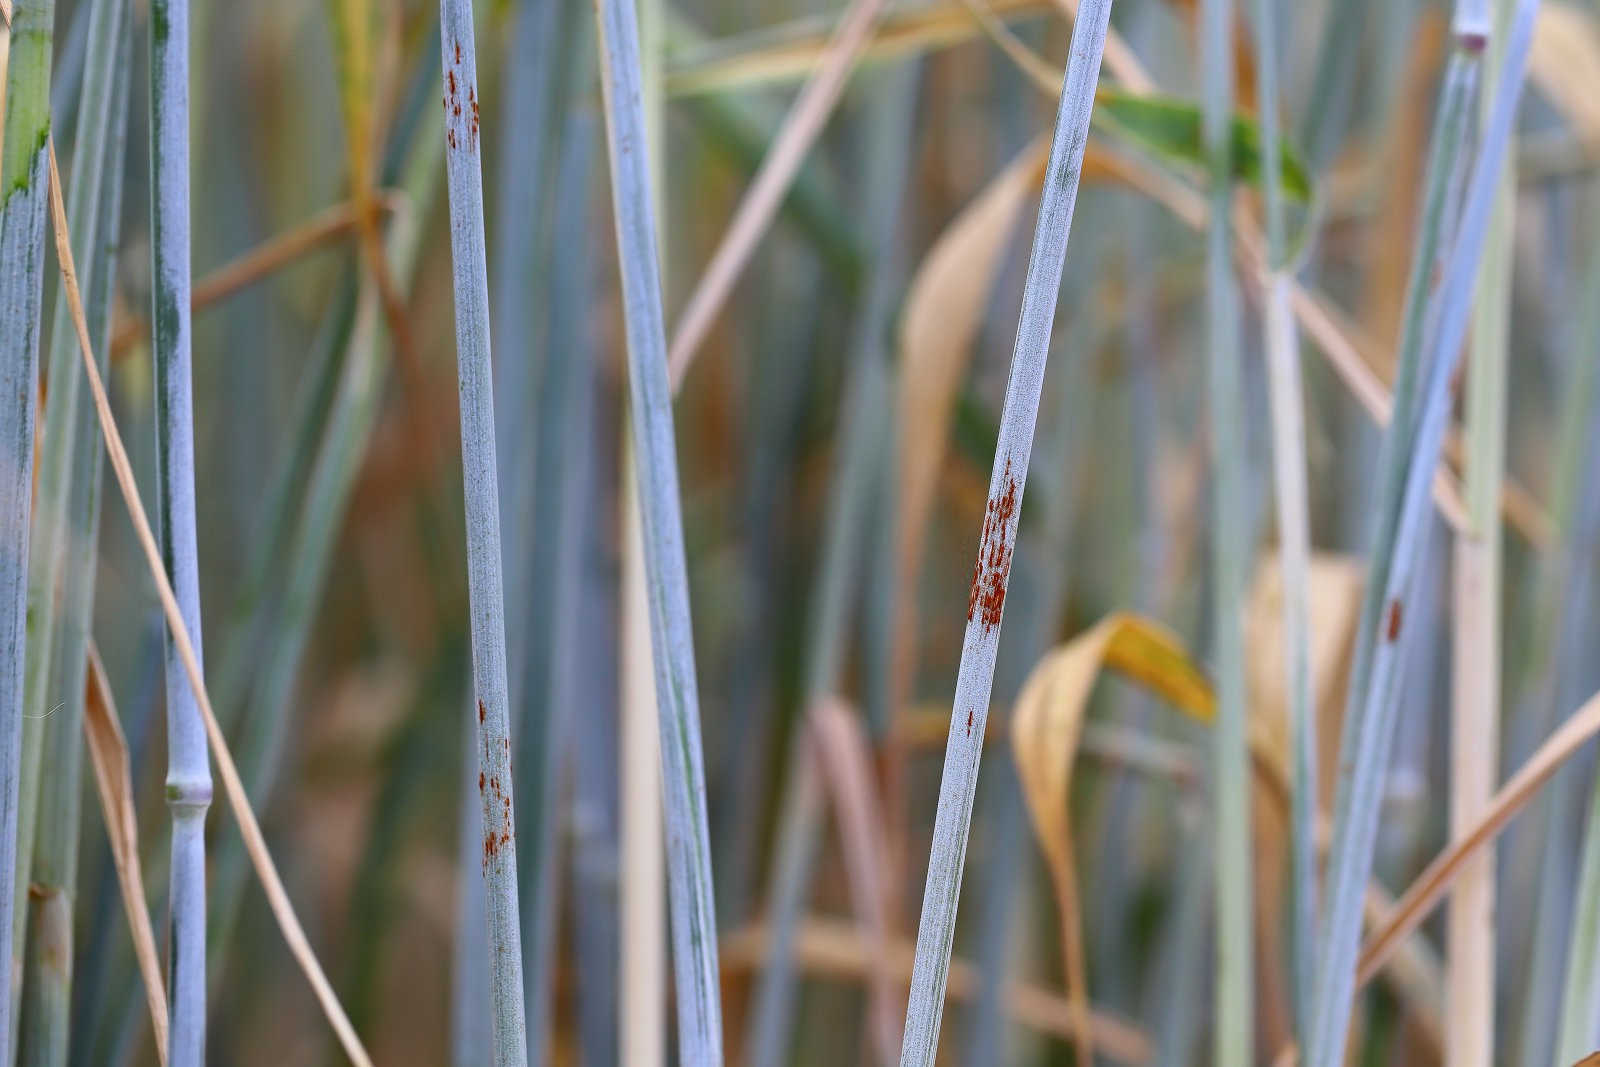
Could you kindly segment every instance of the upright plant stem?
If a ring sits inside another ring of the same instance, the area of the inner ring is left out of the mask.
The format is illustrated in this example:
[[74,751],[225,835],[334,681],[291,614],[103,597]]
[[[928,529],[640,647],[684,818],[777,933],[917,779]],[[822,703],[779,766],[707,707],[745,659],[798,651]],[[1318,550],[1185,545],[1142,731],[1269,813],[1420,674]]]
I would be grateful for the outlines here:
[[[575,677],[572,621],[578,615],[582,558],[583,465],[578,455],[588,452],[593,409],[587,365],[596,357],[592,349],[580,342],[585,311],[579,274],[589,265],[585,255],[591,148],[580,136],[582,117],[575,112],[558,118],[566,126],[554,201],[559,212],[552,251],[561,250],[551,282],[552,297],[537,413],[539,423],[531,473],[538,503],[529,544],[534,554],[528,651],[526,741],[537,721],[542,730],[540,765],[530,777],[538,792],[529,798],[536,818],[538,884],[531,900],[524,900],[525,925],[529,928],[530,1048],[542,1051],[553,1029],[560,884],[560,832],[563,786],[571,756]],[[588,73],[591,54],[586,50],[573,57],[573,65]],[[586,24],[568,44],[575,49],[588,45]],[[574,4],[573,14],[587,19],[587,8]]]
[[524,930],[526,1014],[531,1056],[542,1062],[550,1043],[561,871],[558,836],[571,715],[557,643],[569,630],[576,546],[567,541],[578,502],[572,501],[575,402],[568,388],[591,353],[565,346],[560,332],[579,312],[557,293],[581,267],[556,233],[557,225],[583,225],[585,189],[564,176],[576,164],[569,117],[592,76],[591,17],[586,5],[529,0],[518,7],[506,81],[505,150],[500,160],[500,238],[494,250],[497,434],[501,467],[502,540],[513,548],[506,561],[507,639],[511,650],[510,701],[518,727],[514,765],[526,828],[518,873]]
[[[1554,488],[1556,521],[1563,534],[1563,559],[1547,568],[1550,577],[1543,603],[1560,605],[1551,624],[1559,649],[1547,668],[1553,679],[1540,698],[1551,702],[1566,700],[1575,676],[1587,665],[1588,634],[1592,631],[1595,531],[1600,525],[1600,496],[1592,489],[1600,480],[1600,376],[1595,341],[1600,334],[1600,257],[1592,253],[1582,293],[1588,302],[1575,351]],[[1600,862],[1600,790],[1593,790],[1576,879],[1571,885],[1570,910],[1556,892],[1558,888],[1540,884],[1540,907],[1560,906],[1558,914],[1542,918],[1530,968],[1522,1048],[1525,1063],[1552,1063],[1566,1067],[1590,1050],[1600,1032]],[[1578,776],[1568,769],[1567,780],[1553,783],[1556,794],[1548,799],[1541,879],[1554,872],[1566,878],[1573,862],[1570,850],[1571,831],[1577,820]],[[1544,976],[1550,969],[1559,971],[1553,980]],[[1542,1001],[1533,999],[1540,990],[1548,994]],[[1555,982],[1562,982],[1560,995],[1555,995]],[[1561,969],[1561,952],[1566,953],[1564,973]]]
[[[12,873],[32,859],[28,848],[18,848],[24,722],[32,695],[42,689],[48,667],[48,655],[26,655],[27,645],[47,640],[31,604],[35,593],[29,556],[33,497],[34,450],[48,173],[46,145],[50,126],[49,100],[54,12],[54,0],[17,0],[12,9],[5,88],[3,133],[0,137],[0,961],[9,966],[18,943],[16,925],[26,917],[26,906],[18,907],[19,886]],[[10,992],[0,998],[0,1063],[11,1063],[16,1017]],[[55,543],[34,540],[37,548],[53,559]]]
[[[1376,593],[1386,585],[1395,549],[1409,458],[1422,403],[1420,392],[1432,278],[1449,242],[1447,216],[1466,165],[1465,143],[1481,60],[1482,40],[1476,27],[1461,20],[1459,10],[1453,46],[1443,80],[1431,140],[1421,214],[1409,268],[1404,310],[1396,350],[1397,369],[1392,417],[1379,452],[1378,498],[1370,552],[1368,589],[1358,626],[1345,716],[1342,724],[1335,810],[1336,818],[1350,806],[1363,695],[1367,691],[1370,667],[1384,602]],[[1347,900],[1333,901],[1329,881],[1316,952],[1320,967],[1326,968],[1329,931],[1360,920],[1359,886]],[[1322,1011],[1320,983],[1314,983],[1313,1031],[1317,1025],[1315,1015]],[[1310,1042],[1312,1034],[1302,1034],[1302,1041]]]
[[[26,958],[23,981],[25,1005],[19,1049],[23,1062],[48,1066],[66,1063],[73,976],[73,904],[76,894],[82,779],[82,728],[90,619],[95,585],[101,470],[98,428],[89,399],[80,395],[62,425],[70,428],[71,473],[68,478],[63,543],[63,579],[49,689],[60,701],[43,722],[42,764],[51,769],[40,790],[30,895],[34,929],[42,944]],[[124,0],[97,0],[91,19],[88,66],[79,109],[79,141],[69,195],[78,212],[75,240],[89,285],[88,323],[103,369],[109,348],[110,299],[113,285],[127,109],[131,28]],[[77,372],[79,356],[62,298],[51,348],[64,347]],[[46,942],[63,950],[46,951]]]
[[[636,451],[630,431],[623,431],[619,443],[621,550],[619,606],[620,704],[621,825],[619,835],[625,871],[619,895],[623,951],[619,974],[619,1042],[623,1062],[653,1067],[666,1062],[666,954],[664,807],[662,748],[663,730],[651,644],[652,622]],[[665,0],[639,0],[639,67],[644,145],[648,148],[651,206],[654,210],[658,265],[667,257],[667,236],[660,207],[665,170],[663,64]],[[625,411],[631,406],[625,392],[619,406]],[[660,285],[665,286],[665,264]],[[596,43],[604,48],[603,34]]]
[[487,896],[493,1060],[496,1067],[523,1067],[528,1060],[517,870],[493,399],[475,47],[471,0],[441,0],[441,42],[444,82],[446,158],[455,305],[474,687],[476,696],[484,838],[482,868]]
[[[618,916],[621,869],[619,848],[620,758],[618,743],[618,665],[617,564],[611,530],[615,530],[616,408],[602,374],[587,315],[569,324],[563,346],[588,355],[577,365],[585,395],[573,426],[578,447],[572,475],[580,497],[577,503],[579,539],[574,621],[560,656],[571,674],[568,700],[583,710],[574,723],[571,818],[573,899],[578,1041],[583,1063],[619,1063],[619,968],[621,943]],[[586,210],[570,221],[573,262],[570,293],[560,301],[575,310],[591,308],[594,291],[591,264],[584,242],[592,233],[593,212]],[[597,136],[596,117],[586,109],[574,122],[570,133],[583,156],[582,189],[591,190],[588,163]]]
[[[1484,255],[1477,278],[1467,378],[1465,496],[1472,527],[1454,538],[1453,681],[1451,707],[1451,763],[1449,817],[1452,838],[1467,832],[1481,815],[1495,789],[1498,779],[1501,691],[1501,525],[1499,509],[1505,463],[1511,253],[1515,190],[1510,153],[1500,167]],[[1451,1022],[1445,1029],[1445,1063],[1451,1067],[1488,1067],[1493,1061],[1495,1025],[1495,848],[1478,850],[1455,887],[1448,910],[1445,1007]],[[1487,50],[1480,109],[1482,121],[1488,122],[1500,65],[1504,37],[1495,32]],[[1502,27],[1510,5],[1499,0],[1496,22]]]
[[901,1060],[903,1067],[933,1064],[936,1055],[961,881],[1009,574],[1048,352],[1050,336],[1110,14],[1110,0],[1084,0],[1076,18],[1028,270],[1015,347],[1003,407],[983,529],[975,565],[918,934]]
[[[189,184],[189,8],[187,0],[152,0],[151,110],[153,309],[157,442],[157,519],[164,564],[198,660],[202,657],[192,408]],[[166,792],[173,819],[168,974],[170,1013],[169,1064],[173,1067],[201,1067],[205,1062],[206,992],[205,816],[213,794],[204,724],[171,633],[166,640],[166,678],[169,763]]]
[[[1262,169],[1269,273],[1264,322],[1273,434],[1273,461],[1284,597],[1283,629],[1292,744],[1291,879],[1291,974],[1295,1032],[1302,1042],[1309,1029],[1315,961],[1316,872],[1317,741],[1309,644],[1308,568],[1310,551],[1303,402],[1298,337],[1291,310],[1285,232],[1285,209],[1278,167]],[[1279,159],[1277,0],[1256,0],[1258,119],[1263,159]]]
[[482,1005],[490,1001],[486,896],[466,874],[481,860],[482,815],[475,784],[480,762],[473,746],[477,733],[469,722],[464,733],[462,804],[458,822],[458,897],[455,915],[451,986],[451,1062],[454,1067],[475,1067],[490,1060],[490,1021],[482,1011]]
[[621,784],[622,788],[620,846],[625,871],[620,896],[620,924],[624,949],[620,972],[619,1014],[621,1062],[654,1067],[664,1062],[665,1009],[664,862],[662,839],[661,736],[650,650],[650,619],[636,472],[630,443],[624,438],[621,487],[621,525],[622,549],[620,623]]
[[[1341,787],[1328,868],[1327,899],[1313,1027],[1308,1046],[1311,1067],[1335,1067],[1342,1063],[1354,991],[1354,968],[1360,931],[1361,902],[1372,865],[1381,793],[1399,705],[1400,653],[1406,605],[1414,603],[1419,560],[1425,546],[1428,487],[1436,472],[1449,413],[1450,383],[1466,332],[1473,287],[1525,71],[1538,0],[1519,0],[1491,113],[1473,169],[1457,235],[1429,315],[1430,326],[1423,364],[1426,374],[1414,440],[1400,455],[1405,461],[1404,489],[1395,511],[1393,547],[1381,585],[1369,585],[1367,597],[1381,606],[1363,613],[1383,616],[1385,625],[1369,651],[1364,688],[1352,688],[1348,713],[1356,722],[1341,753]],[[1480,47],[1487,36],[1469,21],[1457,31]]]
[[1211,778],[1214,792],[1217,968],[1213,1062],[1221,1067],[1249,1064],[1253,1057],[1253,945],[1249,758],[1246,739],[1242,602],[1245,571],[1246,518],[1244,514],[1239,312],[1231,261],[1231,115],[1233,103],[1233,0],[1208,0],[1202,5],[1203,133],[1210,175],[1210,205],[1207,250],[1209,352],[1209,426],[1212,434],[1211,559],[1211,626],[1216,658],[1218,703]]
[[655,216],[651,196],[650,150],[643,109],[638,31],[631,0],[597,0],[602,84],[628,356],[629,406],[643,544],[659,723],[680,1060],[715,1067],[723,1061],[717,944],[698,701],[669,384]]
[[[53,687],[66,575],[64,565],[69,538],[68,509],[72,484],[82,371],[64,303],[56,300],[45,380],[48,384],[38,461],[39,469],[31,542],[37,547],[30,562],[28,662],[25,675],[26,711],[22,731],[17,863],[14,874],[18,900],[28,899],[40,802],[43,742],[52,709],[74,697]],[[92,287],[95,261],[89,256],[98,219],[102,141],[109,117],[118,16],[102,2],[90,14],[100,69],[90,70],[82,86],[80,141],[67,194],[72,201],[75,252],[85,264],[85,285]],[[13,917],[14,965],[20,973],[27,908],[19,908]]]

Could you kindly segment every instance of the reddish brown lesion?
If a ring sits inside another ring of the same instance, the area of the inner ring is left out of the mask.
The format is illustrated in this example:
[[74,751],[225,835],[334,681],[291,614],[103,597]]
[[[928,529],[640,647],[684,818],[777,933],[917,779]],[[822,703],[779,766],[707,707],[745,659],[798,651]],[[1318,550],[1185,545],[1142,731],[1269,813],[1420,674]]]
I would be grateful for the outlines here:
[[509,844],[513,837],[513,812],[511,798],[505,791],[498,776],[486,776],[484,772],[480,772],[479,779],[480,792],[487,788],[499,802],[486,804],[485,816],[489,823],[485,831],[483,863],[485,868],[498,854],[500,849]]
[[1402,609],[1401,602],[1397,599],[1391,601],[1389,605],[1386,634],[1387,641],[1391,643],[1395,642],[1399,635],[1402,623]]
[[[457,70],[461,64],[461,45],[455,41],[453,51],[454,60],[445,71],[446,92],[443,98],[446,121],[446,137],[448,146],[454,151],[464,145],[471,150],[476,148],[479,125],[478,108],[474,86],[468,83],[464,74],[458,77]],[[464,122],[461,89],[465,85],[468,98],[467,107],[468,119]]]
[[481,699],[477,701],[478,720],[481,725],[485,723],[486,714],[485,705]]
[[992,495],[987,505],[983,529],[969,593],[967,617],[969,623],[979,621],[987,633],[998,627],[1001,620],[1013,553],[1013,530],[1017,509],[1019,487],[1011,472],[1011,463],[1007,460],[998,494]]

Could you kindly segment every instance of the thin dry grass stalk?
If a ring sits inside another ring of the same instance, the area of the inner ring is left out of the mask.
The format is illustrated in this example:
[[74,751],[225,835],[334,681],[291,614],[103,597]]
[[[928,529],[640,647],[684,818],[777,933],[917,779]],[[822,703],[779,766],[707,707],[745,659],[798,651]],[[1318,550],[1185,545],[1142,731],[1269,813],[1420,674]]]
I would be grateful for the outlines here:
[[[359,223],[356,201],[346,201],[331,206],[299,224],[267,240],[195,281],[193,285],[191,311],[202,310],[265,278],[310,253],[355,233]],[[112,336],[111,349],[113,357],[124,352],[149,333],[148,321],[139,316],[118,323]],[[404,198],[398,193],[377,196],[376,207],[386,214],[402,210]]]
[[113,861],[148,1006],[158,1059],[163,1067],[168,1063],[168,1014],[159,956],[147,905],[138,842],[138,827],[128,749],[99,653],[92,645],[89,651],[83,730],[87,741]]
[[1368,981],[1387,961],[1403,938],[1418,926],[1444,896],[1468,864],[1482,849],[1497,837],[1554,773],[1600,731],[1600,694],[1595,695],[1571,715],[1487,803],[1478,819],[1430,863],[1398,900],[1386,925],[1370,934],[1363,948],[1357,970],[1357,988]]
[[214,713],[194,649],[156,545],[128,457],[93,356],[70,247],[64,206],[60,194],[53,145],[49,146],[50,195],[49,200],[60,270],[90,389],[111,464],[149,568],[174,642],[204,722],[211,751],[221,775],[225,794],[236,817],[267,899],[291,952],[310,983],[347,1056],[360,1067],[373,1065],[337,998],[306,937],[275,866]]
[[673,389],[677,388],[754,250],[773,219],[804,158],[838,102],[847,79],[868,39],[885,0],[854,0],[838,25],[821,64],[798,96],[717,249],[682,311],[667,355]]

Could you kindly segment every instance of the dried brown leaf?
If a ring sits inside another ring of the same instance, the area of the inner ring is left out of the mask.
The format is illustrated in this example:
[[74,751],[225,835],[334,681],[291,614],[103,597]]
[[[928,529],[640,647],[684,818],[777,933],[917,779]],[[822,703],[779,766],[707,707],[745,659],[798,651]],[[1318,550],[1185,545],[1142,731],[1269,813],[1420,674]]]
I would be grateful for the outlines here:
[[91,644],[89,649],[83,729],[87,741],[111,852],[146,996],[158,1058],[163,1067],[167,1064],[169,1022],[160,962],[147,905],[138,844],[138,830],[127,744],[97,649]]
[[[1189,658],[1177,637],[1154,621],[1119,612],[1042,658],[1023,686],[1014,710],[1012,752],[1036,835],[1050,869],[1057,896],[1069,1001],[1078,1018],[1077,1033],[1088,1034],[1088,1000],[1069,805],[1071,778],[1090,694],[1103,669],[1112,669],[1158,693],[1196,718],[1209,720],[1215,712],[1213,692],[1202,671]],[[1086,1042],[1080,1042],[1079,1062],[1090,1062]]]

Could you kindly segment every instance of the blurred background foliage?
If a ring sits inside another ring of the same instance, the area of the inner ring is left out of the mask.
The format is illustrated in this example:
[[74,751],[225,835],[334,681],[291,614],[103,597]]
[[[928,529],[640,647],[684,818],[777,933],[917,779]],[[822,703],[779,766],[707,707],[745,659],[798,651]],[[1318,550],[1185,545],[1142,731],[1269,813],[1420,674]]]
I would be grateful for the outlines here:
[[[408,171],[439,128],[437,10],[420,0],[375,0],[364,22],[371,82],[347,87],[352,51],[328,4],[193,3],[193,264],[200,279],[351,198],[361,151],[374,158],[386,227],[418,227],[414,267],[395,267],[400,303],[382,325],[352,326],[363,263],[350,225],[195,314],[194,353],[199,535],[211,684],[294,900],[355,1023],[379,1063],[447,1063],[459,892],[463,729],[470,699],[449,251],[441,181]],[[780,800],[801,728],[834,480],[858,479],[859,564],[847,581],[835,693],[861,714],[880,811],[889,937],[909,959],[970,571],[1018,309],[1037,180],[966,249],[935,306],[967,290],[975,311],[949,396],[925,410],[896,408],[935,372],[907,339],[907,294],[943,233],[1048,126],[1055,106],[964,1],[896,2],[689,374],[675,408],[723,955],[727,1044],[740,1062],[778,858]],[[559,745],[555,851],[524,863],[558,887],[550,1034],[553,1062],[606,1062],[593,1036],[617,1025],[615,934],[595,933],[631,870],[618,845],[618,594],[622,336],[588,9],[565,0],[536,56],[565,70],[569,88],[518,112],[513,84],[528,54],[520,0],[477,5],[493,316],[525,315],[522,350],[497,345],[503,520],[514,671],[522,676],[518,806],[537,803],[520,782]],[[1091,151],[1067,262],[994,699],[995,749],[1022,681],[1045,650],[1117,610],[1161,620],[1205,664],[1204,237]],[[1577,361],[1593,359],[1593,168],[1600,55],[1588,6],[1576,6],[1521,107],[1511,299],[1504,674],[1505,767],[1515,769],[1549,730],[1548,686],[1564,711],[1600,685],[1592,589],[1574,584],[1557,618],[1539,570],[1555,551],[1547,510]],[[1094,690],[1072,808],[1092,1001],[1163,1062],[1199,1062],[1210,1011],[1205,729],[1114,674]],[[1448,13],[1427,0],[1286,4],[1282,50],[1284,125],[1315,190],[1302,268],[1381,382],[1389,379]],[[660,206],[669,323],[695,284],[793,95],[838,9],[806,0],[659,2],[664,114]],[[951,1062],[1071,1062],[1051,885],[1006,757],[986,760],[974,822],[944,1043]],[[212,811],[212,1063],[336,1063],[337,1049],[239,859],[231,817]],[[94,629],[131,743],[152,913],[165,915],[161,618],[125,513],[113,506],[101,528]],[[1445,842],[1450,603],[1447,554],[1435,551],[1386,799],[1376,878],[1397,892]],[[804,978],[788,1063],[866,1060],[866,995],[842,823],[829,816],[795,960]],[[154,1063],[98,806],[84,805],[72,1063]],[[110,392],[142,486],[154,485],[151,362],[146,13],[137,5]],[[1322,554],[1365,551],[1380,430],[1313,341],[1304,350],[1312,545]],[[1537,816],[1517,822],[1500,856],[1499,986],[1505,1034],[1552,1025],[1554,1009],[1522,996],[1552,964],[1536,952],[1544,825],[1569,844],[1562,884],[1571,887],[1590,768],[1579,761]],[[1166,93],[1193,100],[1199,87],[1194,6],[1178,0],[1122,0],[1112,21]],[[1266,379],[1253,288],[1246,287],[1243,396],[1248,525],[1259,563],[1274,550]],[[1422,1063],[1438,1058],[1439,1001],[1378,982],[1360,1014],[1360,1063]],[[1059,73],[1071,25],[1047,0],[991,0],[989,15]],[[86,35],[85,0],[59,3],[55,135],[66,162]],[[377,381],[370,412],[331,398],[356,331],[377,330]],[[1269,960],[1259,973],[1262,1049],[1287,1035],[1286,972]],[[879,360],[889,376],[852,436],[848,386],[860,360]],[[564,729],[547,733],[548,699],[527,671],[566,671]],[[979,973],[1003,964],[1012,981],[997,1029]],[[1240,111],[1253,112],[1253,48],[1239,23]],[[1191,169],[1100,133],[1151,170],[1192,180]],[[579,552],[557,554],[555,515],[579,512]],[[557,601],[551,587],[576,566],[580,596]],[[931,468],[931,496],[919,505],[911,488],[919,464]],[[1578,540],[1581,574],[1593,565],[1594,541]],[[524,248],[530,211],[546,236]],[[549,150],[505,162],[537,137]]]

